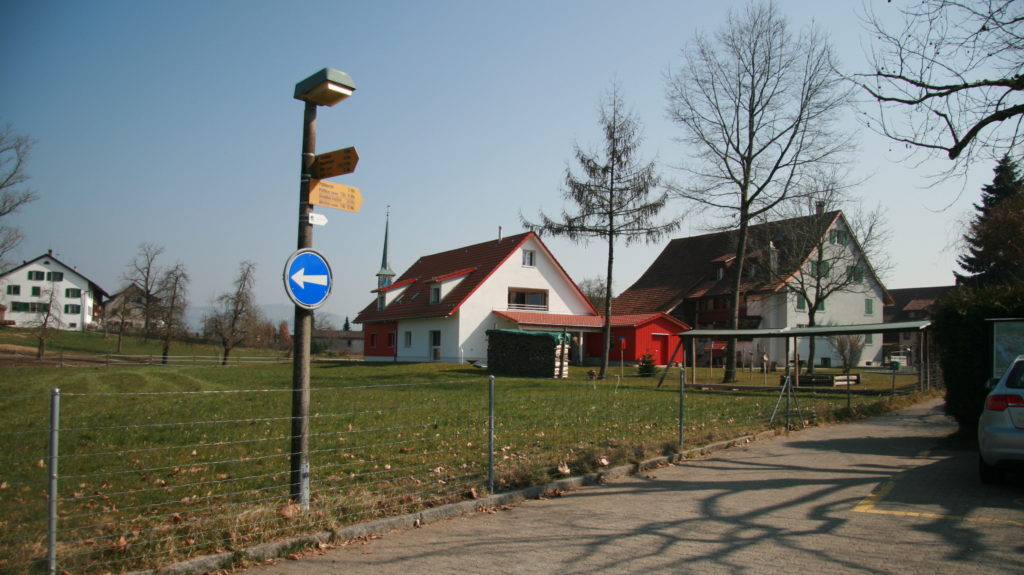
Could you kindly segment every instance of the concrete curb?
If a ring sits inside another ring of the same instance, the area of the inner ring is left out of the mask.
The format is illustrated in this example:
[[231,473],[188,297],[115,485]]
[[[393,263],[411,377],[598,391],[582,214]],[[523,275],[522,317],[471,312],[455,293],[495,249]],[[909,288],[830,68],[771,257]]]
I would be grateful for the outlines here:
[[218,553],[181,562],[155,569],[132,572],[128,575],[191,575],[227,569],[242,561],[263,561],[284,556],[297,549],[329,543],[336,543],[416,528],[428,524],[484,511],[488,509],[517,504],[526,500],[543,498],[545,494],[564,492],[626,476],[737,446],[768,439],[779,435],[774,431],[764,431],[753,435],[748,435],[695,448],[676,454],[649,459],[642,462],[614,467],[606,470],[558,480],[541,485],[450,504],[413,513],[350,526],[343,528],[250,547],[239,551]]

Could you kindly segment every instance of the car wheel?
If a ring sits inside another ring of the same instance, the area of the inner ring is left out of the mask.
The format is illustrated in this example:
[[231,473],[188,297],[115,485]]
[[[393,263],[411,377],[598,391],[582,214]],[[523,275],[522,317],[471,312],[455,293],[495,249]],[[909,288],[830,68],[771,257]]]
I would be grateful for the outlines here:
[[1002,482],[1004,477],[1004,471],[997,467],[988,465],[983,458],[979,456],[979,474],[981,482],[985,484],[998,484]]

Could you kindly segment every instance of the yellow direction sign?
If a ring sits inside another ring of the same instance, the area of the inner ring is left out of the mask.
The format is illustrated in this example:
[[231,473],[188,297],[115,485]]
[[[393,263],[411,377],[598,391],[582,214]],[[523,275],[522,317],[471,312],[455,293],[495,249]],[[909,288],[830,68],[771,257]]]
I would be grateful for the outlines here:
[[314,178],[322,179],[353,173],[359,160],[359,157],[354,147],[351,147],[323,154],[316,155],[313,171]]
[[310,204],[352,212],[359,212],[363,199],[358,188],[319,180],[311,180],[309,200]]

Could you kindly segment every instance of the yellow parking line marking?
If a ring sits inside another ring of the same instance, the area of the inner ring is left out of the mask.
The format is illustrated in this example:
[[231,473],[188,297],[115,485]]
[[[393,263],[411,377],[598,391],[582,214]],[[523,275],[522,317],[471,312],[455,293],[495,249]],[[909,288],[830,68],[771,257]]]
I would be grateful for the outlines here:
[[895,480],[891,479],[881,484],[864,499],[853,508],[853,512],[862,512],[867,513],[876,512],[875,504],[891,492],[895,485]]
[[[1009,525],[1019,527],[1024,527],[1024,523],[1018,521],[979,517],[971,517],[915,511],[901,511],[882,509],[875,507],[895,488],[897,478],[904,473],[899,473],[880,485],[852,509],[853,512],[897,516],[955,520],[993,524]],[[927,456],[930,452],[924,452],[921,456]]]
[[870,496],[853,508],[854,512],[910,517],[955,520],[970,522],[975,522],[993,524],[1008,525],[1024,528],[1024,523],[1016,521],[982,517],[972,517],[912,511],[901,511],[881,509],[874,507],[874,503],[869,500]]

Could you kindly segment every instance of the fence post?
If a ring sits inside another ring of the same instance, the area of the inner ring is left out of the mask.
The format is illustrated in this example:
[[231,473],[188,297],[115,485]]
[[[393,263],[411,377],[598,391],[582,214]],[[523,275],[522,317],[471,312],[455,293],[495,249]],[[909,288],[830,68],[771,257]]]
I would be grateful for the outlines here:
[[489,378],[489,404],[488,427],[488,494],[494,494],[494,439],[495,391],[495,378],[493,374]]
[[684,438],[685,440],[684,425],[685,420],[684,418],[685,412],[684,408],[685,406],[684,401],[685,395],[684,393],[686,377],[686,371],[685,362],[683,362],[680,369],[679,392],[679,423],[678,427],[679,447],[680,457],[684,451]]
[[50,436],[49,459],[48,506],[48,566],[47,571],[49,575],[55,575],[57,568],[56,558],[57,536],[58,506],[58,455],[59,425],[59,412],[60,392],[59,388],[53,388],[51,394]]

